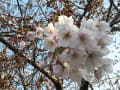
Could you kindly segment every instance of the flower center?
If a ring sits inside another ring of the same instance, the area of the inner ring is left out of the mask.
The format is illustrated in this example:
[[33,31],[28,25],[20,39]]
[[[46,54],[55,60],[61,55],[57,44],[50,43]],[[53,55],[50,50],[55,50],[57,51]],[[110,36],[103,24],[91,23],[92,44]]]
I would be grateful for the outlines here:
[[71,36],[70,32],[68,32],[64,34],[63,39],[69,39]]

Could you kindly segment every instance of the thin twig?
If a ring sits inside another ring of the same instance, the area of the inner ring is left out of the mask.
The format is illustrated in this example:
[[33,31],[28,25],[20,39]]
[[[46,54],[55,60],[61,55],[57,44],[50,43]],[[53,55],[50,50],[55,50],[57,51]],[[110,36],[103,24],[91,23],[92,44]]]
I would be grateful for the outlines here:
[[38,5],[43,15],[47,21],[48,21],[47,17],[42,9],[42,8],[39,4],[38,2]]
[[81,21],[84,16],[86,15],[87,11],[91,10],[90,9],[91,4],[92,0],[88,0],[88,3],[84,9],[84,11],[82,15],[81,15],[79,20]]
[[17,4],[20,11],[21,16],[23,16],[23,13],[21,7],[19,3],[19,0],[17,0]]
[[114,2],[113,1],[113,5],[116,10],[119,11],[118,7],[116,6]]
[[85,9],[81,7],[75,3],[70,0],[68,0],[69,2],[76,6],[80,9]]
[[94,90],[91,83],[89,81],[89,85],[91,89],[92,90]]
[[19,68],[19,76],[22,82],[22,83],[24,90],[28,90],[27,89],[25,82],[24,77],[21,72]]
[[107,17],[106,21],[108,22],[109,20],[110,15],[113,3],[113,0],[109,0],[110,4]]
[[30,3],[30,0],[27,2],[27,3],[26,7],[24,11],[24,24],[26,24],[26,20],[25,17],[26,19],[26,14],[28,7]]
[[72,82],[71,80],[67,85],[62,88],[67,88]]
[[118,11],[118,12],[114,17],[112,21],[110,22],[110,26],[113,26],[120,17],[120,11]]

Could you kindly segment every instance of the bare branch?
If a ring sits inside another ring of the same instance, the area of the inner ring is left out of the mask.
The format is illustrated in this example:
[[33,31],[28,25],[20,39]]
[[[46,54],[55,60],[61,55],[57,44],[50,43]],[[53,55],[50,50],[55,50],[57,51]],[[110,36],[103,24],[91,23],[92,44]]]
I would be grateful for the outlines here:
[[20,11],[21,16],[23,16],[23,13],[21,7],[19,3],[19,0],[17,0],[17,4]]
[[88,4],[86,6],[82,15],[81,15],[79,20],[81,21],[82,19],[90,9],[92,0],[88,0]]
[[91,83],[87,81],[83,79],[82,78],[81,83],[80,90],[88,90],[89,89],[88,86],[90,86],[91,90],[94,90],[91,84],[89,84]]
[[119,11],[118,7],[116,6],[114,2],[113,1],[113,5],[116,10]]
[[81,81],[81,83],[80,90],[88,90],[88,88],[89,82],[84,80],[83,78]]
[[117,22],[120,17],[120,11],[118,11],[118,12],[114,17],[112,21],[110,22],[110,26],[114,26],[112,25],[116,24],[116,20]]
[[22,82],[24,90],[27,90],[25,82],[24,77],[19,69],[19,76]]
[[70,0],[68,0],[68,1],[80,9],[85,9],[81,7],[75,3]]
[[111,32],[120,31],[120,28],[118,27],[112,27],[112,28]]
[[110,4],[107,17],[106,21],[108,22],[109,20],[110,15],[113,4],[113,0],[109,0]]
[[38,2],[38,5],[43,15],[47,21],[48,21],[47,17],[44,12],[42,8],[39,4]]

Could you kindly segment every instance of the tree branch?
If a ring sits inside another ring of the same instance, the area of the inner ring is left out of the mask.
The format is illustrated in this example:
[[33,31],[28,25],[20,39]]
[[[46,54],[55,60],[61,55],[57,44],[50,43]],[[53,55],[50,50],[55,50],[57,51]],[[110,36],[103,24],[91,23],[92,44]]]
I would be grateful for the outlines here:
[[116,20],[117,22],[120,17],[120,11],[118,11],[118,12],[114,17],[112,21],[110,22],[110,26],[114,26],[112,25],[116,24]]
[[28,90],[27,89],[25,82],[24,77],[21,72],[19,68],[19,76],[23,85],[24,90]]
[[21,16],[23,16],[23,13],[21,7],[19,3],[19,0],[17,0],[17,4],[20,11]]
[[84,9],[84,11],[82,15],[81,15],[79,20],[81,21],[84,16],[86,15],[87,11],[91,10],[90,9],[91,4],[92,0],[88,0],[88,3]]
[[88,90],[88,86],[90,86],[91,90],[94,90],[91,84],[87,81],[83,79],[82,78],[81,83],[80,90]]
[[81,7],[75,3],[70,0],[67,1],[71,3],[75,6],[78,7],[78,8],[83,10],[84,8]]
[[49,22],[46,15],[43,10],[41,6],[40,6],[38,2],[39,9],[40,7],[41,12],[45,18],[47,22],[48,21]]
[[113,3],[113,0],[109,0],[110,4],[107,17],[106,21],[108,22],[109,20],[110,15]]
[[88,88],[89,82],[84,80],[83,78],[81,81],[81,83],[80,90],[88,90]]
[[118,27],[112,27],[111,32],[120,31],[120,28]]
[[4,39],[5,38],[0,37],[0,42],[1,42],[7,46],[5,47],[7,47],[12,50],[15,54],[18,54],[18,56],[23,57],[26,61],[28,63],[38,70],[39,71],[44,74],[47,78],[51,80],[55,86],[56,89],[58,90],[62,90],[62,87],[59,81],[59,80],[54,78],[50,75],[49,74],[46,70],[40,69],[40,68],[39,64],[36,63],[30,58],[25,55],[19,50],[15,47],[13,46]]
[[114,2],[113,3],[114,8],[118,11],[119,10],[117,6],[116,6]]

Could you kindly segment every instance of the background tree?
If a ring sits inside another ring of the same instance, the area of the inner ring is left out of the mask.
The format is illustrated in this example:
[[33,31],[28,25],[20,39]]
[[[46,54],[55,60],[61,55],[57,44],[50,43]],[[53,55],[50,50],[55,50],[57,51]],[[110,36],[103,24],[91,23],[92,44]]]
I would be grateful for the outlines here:
[[[61,89],[67,87],[73,82],[71,81],[66,79],[66,80],[54,77],[52,74],[52,64],[50,63],[54,62],[47,59],[51,57],[53,61],[56,58],[53,54],[49,53],[48,51],[44,49],[44,41],[40,39],[32,40],[28,40],[27,36],[27,32],[36,30],[36,27],[43,27],[47,26],[50,22],[54,23],[58,20],[58,16],[62,15],[71,16],[74,18],[74,21],[77,26],[80,27],[81,22],[85,16],[86,19],[94,18],[92,19],[97,19],[106,21],[110,23],[111,31],[107,32],[110,34],[113,34],[113,32],[119,31],[119,24],[120,20],[119,19],[120,15],[119,6],[120,1],[118,0],[108,0],[109,6],[110,7],[106,8],[104,3],[102,3],[106,0],[4,0],[0,1],[0,40],[1,44],[0,61],[0,88],[3,89],[16,89],[20,87],[24,88],[24,90],[31,89],[37,89],[41,90],[41,88],[47,88],[48,90],[52,90],[56,89],[59,90],[63,90]],[[81,82],[82,84],[80,88],[80,90],[88,90],[88,86],[92,87],[90,82],[83,80]],[[64,86],[64,85],[66,81],[69,82],[68,85]],[[45,66],[44,67],[43,60],[45,64]],[[75,90],[77,89],[76,87]]]

